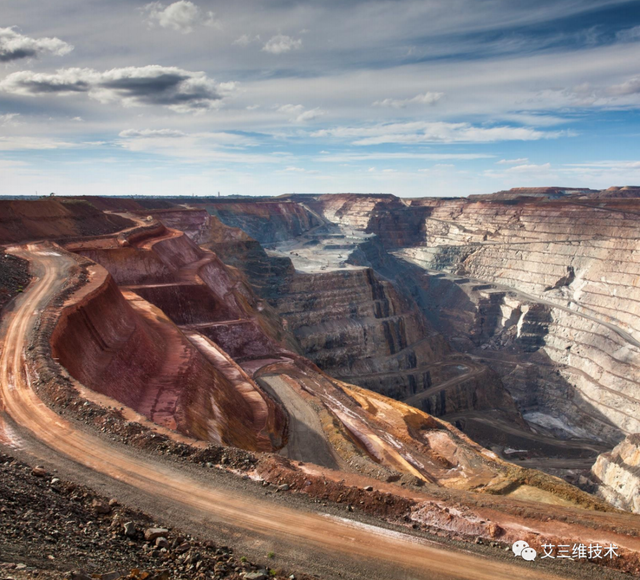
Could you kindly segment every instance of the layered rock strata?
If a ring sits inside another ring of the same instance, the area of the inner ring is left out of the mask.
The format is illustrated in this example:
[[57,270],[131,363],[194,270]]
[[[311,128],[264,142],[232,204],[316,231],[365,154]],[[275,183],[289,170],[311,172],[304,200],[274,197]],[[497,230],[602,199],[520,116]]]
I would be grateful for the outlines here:
[[199,201],[192,206],[204,209],[230,227],[240,228],[250,236],[262,243],[272,243],[294,238],[316,227],[320,226],[324,223],[312,212],[300,204],[285,200],[270,199],[265,201],[245,200],[210,200],[204,203]]
[[[547,501],[565,501],[594,508],[594,501],[560,481],[510,465],[468,439],[455,428],[412,407],[328,377],[312,363],[289,350],[275,338],[278,332],[287,335],[239,274],[213,254],[200,248],[179,231],[168,230],[152,221],[117,235],[71,242],[67,248],[85,256],[72,255],[56,245],[31,245],[13,250],[31,261],[48,276],[33,283],[43,309],[40,321],[34,324],[36,363],[31,369],[42,390],[56,400],[56,383],[60,381],[60,393],[75,388],[95,404],[111,406],[126,405],[147,415],[150,419],[194,438],[216,441],[250,449],[284,450],[293,459],[316,462],[393,481],[416,483],[427,481],[445,487],[527,497],[531,485],[546,492]],[[196,303],[203,295],[214,305],[213,314]],[[226,327],[251,325],[252,330],[226,333]],[[135,276],[137,258],[141,259],[140,277]],[[167,298],[158,288],[171,288]],[[146,291],[156,305],[141,297]],[[69,413],[81,402],[74,398]],[[50,340],[51,354],[42,343]],[[385,289],[385,299],[395,306]],[[310,440],[324,444],[305,445]],[[95,398],[87,392],[104,394]],[[72,380],[59,363],[67,367]],[[180,327],[171,318],[180,318]]]
[[[85,246],[82,242],[68,243],[68,248],[101,264],[111,272],[104,291],[98,291],[88,304],[65,316],[55,334],[55,351],[71,374],[81,382],[130,406],[154,421],[200,439],[223,442],[245,448],[272,450],[284,436],[284,421],[279,409],[248,377],[239,382],[242,372],[223,349],[228,340],[228,350],[241,350],[247,341],[252,356],[277,353],[281,348],[266,337],[260,329],[260,322],[269,330],[273,322],[250,317],[256,307],[251,292],[232,276],[213,254],[203,251],[180,232],[158,228],[145,237],[129,238],[123,247],[115,237]],[[226,327],[254,325],[254,336],[243,342],[242,336],[216,333],[220,323]],[[200,343],[193,336],[193,327],[217,337],[221,346],[204,338]]]
[[533,397],[552,415],[607,441],[616,442],[627,433],[640,432],[640,381],[639,303],[636,299],[636,275],[639,271],[637,232],[638,208],[631,202],[613,201],[596,205],[591,202],[576,201],[537,203],[519,202],[513,204],[458,201],[439,202],[418,200],[416,204],[428,203],[432,211],[426,222],[427,235],[423,246],[400,250],[397,255],[430,270],[443,270],[491,283],[487,289],[493,301],[491,318],[484,317],[484,324],[494,325],[494,332],[515,322],[515,336],[526,351],[542,350],[569,386],[569,398],[574,408],[563,413],[568,394],[566,388],[553,393],[543,389]]
[[592,479],[596,481],[596,494],[617,507],[640,514],[640,432],[627,437],[612,450],[599,456],[591,470]]
[[290,196],[332,223],[355,228],[378,236],[385,247],[394,248],[416,245],[424,239],[424,220],[429,211],[427,207],[412,207],[405,201],[393,195],[384,195],[336,194],[317,196]]
[[[251,284],[285,321],[288,329],[296,339],[301,352],[330,375],[371,389],[395,398],[402,399],[425,391],[465,373],[468,369],[455,360],[441,364],[451,351],[442,336],[432,330],[412,299],[399,293],[393,284],[377,275],[372,268],[346,266],[346,258],[361,240],[337,230],[302,237],[297,245],[279,245],[280,255],[270,255],[254,240],[237,229],[226,227],[215,218],[194,211],[153,213],[157,217],[184,230],[193,239],[222,256],[227,263],[242,269]],[[461,381],[466,386],[456,395],[457,401],[450,399],[448,409],[457,409],[467,403],[482,407],[491,398],[474,395],[472,391],[481,383],[493,390],[500,389],[499,381],[486,370]],[[301,255],[306,250],[315,257],[343,256],[341,267],[333,267],[329,257],[325,271],[303,272],[293,268],[292,258],[301,269],[306,267]],[[429,411],[439,415],[447,406],[426,401]]]
[[285,285],[280,285],[278,295],[270,299],[276,310],[288,322],[288,327],[297,338],[306,356],[331,375],[372,389],[395,398],[402,398],[430,387],[434,379],[429,369],[430,364],[440,361],[448,352],[448,346],[441,336],[431,331],[417,308],[399,295],[390,283],[379,279],[371,269],[363,268],[313,274],[298,273]]

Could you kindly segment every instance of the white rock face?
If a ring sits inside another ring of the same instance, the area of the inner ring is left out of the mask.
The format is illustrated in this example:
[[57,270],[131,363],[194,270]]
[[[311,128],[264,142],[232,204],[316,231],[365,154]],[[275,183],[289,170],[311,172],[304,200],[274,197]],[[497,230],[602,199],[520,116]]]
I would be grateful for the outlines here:
[[[490,203],[461,200],[443,200],[431,203],[432,211],[425,221],[425,243],[421,246],[404,248],[394,254],[430,270],[443,270],[495,284],[498,289],[517,291],[511,299],[521,303],[517,327],[518,339],[527,330],[533,348],[540,348],[558,368],[561,377],[569,389],[564,392],[553,387],[542,387],[534,398],[546,409],[594,437],[615,444],[628,434],[640,432],[640,242],[637,207],[627,207],[621,199],[607,203],[557,202]],[[518,305],[505,300],[501,308],[503,317],[517,316]],[[536,302],[548,312],[532,312],[527,303]]]
[[592,473],[598,481],[597,494],[604,499],[617,507],[640,514],[640,432],[628,437],[611,451],[600,455],[592,468]]

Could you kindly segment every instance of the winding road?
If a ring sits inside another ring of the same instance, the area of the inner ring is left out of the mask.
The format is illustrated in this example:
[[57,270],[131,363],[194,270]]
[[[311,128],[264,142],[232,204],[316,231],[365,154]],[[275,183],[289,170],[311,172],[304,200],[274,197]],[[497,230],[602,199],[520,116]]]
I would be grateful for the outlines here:
[[560,578],[535,564],[498,560],[440,545],[418,536],[316,512],[295,502],[269,501],[257,485],[248,483],[245,489],[224,482],[222,476],[201,476],[194,469],[159,460],[103,438],[58,415],[43,403],[32,388],[23,355],[40,313],[61,290],[69,276],[74,261],[63,251],[50,244],[31,244],[27,246],[10,248],[9,252],[30,261],[34,280],[25,292],[16,299],[12,310],[8,310],[1,327],[2,351],[0,359],[0,415],[19,438],[24,449],[64,472],[72,470],[92,485],[124,497],[146,510],[152,505],[154,515],[203,535],[223,537],[234,547],[265,555],[267,547],[282,555],[290,565],[320,573],[325,578],[510,580],[514,578],[544,580]]

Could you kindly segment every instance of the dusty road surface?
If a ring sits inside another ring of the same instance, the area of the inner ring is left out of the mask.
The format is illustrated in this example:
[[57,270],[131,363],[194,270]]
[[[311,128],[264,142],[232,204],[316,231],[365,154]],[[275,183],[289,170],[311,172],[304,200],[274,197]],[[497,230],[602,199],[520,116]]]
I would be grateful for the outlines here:
[[225,537],[232,546],[263,554],[267,546],[286,559],[287,565],[328,578],[406,579],[549,580],[562,577],[546,571],[542,564],[493,559],[468,552],[451,549],[420,537],[313,512],[306,508],[265,499],[263,495],[220,483],[219,478],[198,476],[194,470],[154,459],[100,437],[59,416],[41,402],[32,388],[25,369],[24,352],[40,312],[64,285],[72,260],[55,246],[31,244],[25,248],[14,248],[9,251],[30,260],[35,279],[24,294],[20,296],[2,324],[2,352],[0,360],[0,412],[20,438],[23,448],[64,472],[72,471],[91,485],[137,503],[143,509],[155,508],[153,514],[206,535]]

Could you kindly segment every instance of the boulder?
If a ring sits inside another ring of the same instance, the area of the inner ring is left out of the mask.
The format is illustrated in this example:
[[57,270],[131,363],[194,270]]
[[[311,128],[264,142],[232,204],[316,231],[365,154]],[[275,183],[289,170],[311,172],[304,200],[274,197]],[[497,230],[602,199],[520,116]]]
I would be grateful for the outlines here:
[[154,541],[160,537],[165,537],[169,534],[169,530],[162,528],[148,528],[144,534],[145,540],[150,541]]

